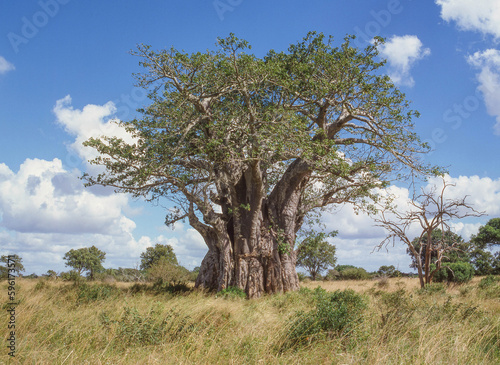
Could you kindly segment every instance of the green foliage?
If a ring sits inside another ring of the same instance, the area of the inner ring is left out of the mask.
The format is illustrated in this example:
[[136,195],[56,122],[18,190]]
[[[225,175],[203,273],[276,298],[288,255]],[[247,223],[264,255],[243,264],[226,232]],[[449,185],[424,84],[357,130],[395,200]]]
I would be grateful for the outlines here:
[[[452,262],[470,262],[470,244],[464,241],[461,236],[449,230],[445,231],[443,235],[442,229],[434,229],[431,234],[431,247],[449,247],[456,244],[456,249],[450,250],[442,260],[443,263]],[[423,245],[421,259],[423,263],[425,260],[427,245],[426,237],[423,237],[421,242],[418,237],[411,242],[417,253],[420,249],[421,245]],[[411,268],[417,268],[416,259],[408,247],[407,252],[410,256],[412,260]],[[431,253],[431,263],[435,263],[437,257],[437,253],[434,249]]]
[[336,250],[335,246],[329,243],[326,239],[329,235],[333,237],[338,233],[333,231],[331,234],[320,233],[312,235],[306,238],[298,245],[297,252],[297,266],[305,268],[310,274],[313,280],[325,270],[331,267],[335,266],[336,260],[335,254]]
[[465,262],[455,262],[453,263],[446,263],[435,273],[434,278],[434,282],[440,282],[457,283],[461,284],[469,281],[473,278],[474,274],[474,270],[473,266],[469,263]]
[[353,265],[339,265],[335,267],[335,271],[336,270],[340,273],[346,269],[355,268],[357,267]]
[[237,287],[229,286],[228,287],[224,289],[217,293],[217,297],[220,297],[226,299],[242,298],[246,298],[247,296],[244,290]]
[[140,270],[147,270],[157,263],[157,262],[161,260],[177,266],[178,262],[176,256],[171,245],[165,245],[157,243],[154,247],[148,247],[145,252],[141,253],[140,257],[141,259]]
[[118,291],[116,287],[108,285],[102,284],[95,285],[91,285],[84,283],[77,286],[77,303],[82,304],[88,303],[100,300],[107,300],[118,294]]
[[500,244],[500,218],[494,218],[489,220],[485,226],[480,227],[477,235],[472,236],[471,241],[473,244],[473,249],[471,253],[472,258],[472,262],[475,268],[477,275],[488,275],[493,274],[500,275],[500,251],[493,253],[489,252],[487,249],[491,249]]
[[340,273],[338,270],[334,269],[329,269],[323,279],[329,281],[337,280],[340,279]]
[[48,270],[46,274],[47,277],[51,279],[57,279],[57,275],[56,271],[52,270]]
[[95,274],[104,270],[102,263],[105,259],[106,254],[94,246],[89,247],[91,248],[82,248],[76,250],[72,249],[64,255],[65,265],[74,268],[80,276],[84,271],[87,271],[90,279],[93,280]]
[[298,311],[290,320],[290,326],[285,341],[282,346],[282,350],[288,348],[295,347],[307,344],[317,340],[339,336],[346,337],[353,335],[357,326],[361,323],[363,319],[362,315],[367,307],[367,302],[362,296],[349,289],[342,291],[328,292],[318,287],[314,292],[315,309],[308,312]]
[[404,330],[404,325],[409,322],[415,313],[415,306],[410,299],[404,289],[400,289],[396,291],[387,293],[383,291],[379,300],[381,305],[380,304],[382,327],[389,327]]
[[417,289],[416,293],[421,294],[431,294],[429,295],[436,294],[444,294],[446,291],[446,286],[442,283],[436,282],[438,283],[433,283],[427,284],[422,288]]
[[390,266],[383,265],[378,269],[377,274],[383,276],[392,277],[396,277],[401,275],[401,273],[392,265],[388,265]]
[[486,289],[494,286],[500,284],[500,276],[496,276],[490,275],[488,277],[482,278],[478,285],[479,288],[482,289]]
[[493,298],[495,299],[500,298],[500,276],[496,276],[490,275],[481,280],[479,284],[478,283],[478,288],[480,289],[482,294],[487,298]]
[[171,258],[166,256],[162,256],[152,264],[147,271],[147,277],[149,281],[154,282],[158,286],[170,285],[185,284],[189,281],[191,276],[189,270],[177,264],[172,262]]
[[[0,263],[1,261],[4,265],[0,266],[0,279],[4,279],[8,277],[8,269],[14,269],[14,273],[10,273],[13,274],[17,276],[19,276],[20,273],[25,271],[25,269],[22,263],[22,258],[16,254],[12,255],[2,255],[0,258]],[[8,265],[14,264],[14,267],[10,266],[9,268]]]
[[490,247],[496,245],[500,245],[500,218],[491,218],[485,226],[480,227],[477,235],[473,236],[471,240],[479,247],[483,248]]
[[59,276],[63,281],[69,281],[78,282],[82,281],[82,278],[78,272],[74,270],[72,270],[68,272],[61,272]]
[[355,268],[346,268],[339,272],[340,274],[339,279],[342,280],[365,280],[370,278],[370,274],[363,268],[359,268],[353,267]]

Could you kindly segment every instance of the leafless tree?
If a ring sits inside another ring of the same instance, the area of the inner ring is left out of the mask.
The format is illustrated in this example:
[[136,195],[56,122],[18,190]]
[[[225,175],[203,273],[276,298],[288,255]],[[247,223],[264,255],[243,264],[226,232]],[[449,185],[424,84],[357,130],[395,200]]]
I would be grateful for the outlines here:
[[[466,203],[467,196],[459,199],[445,199],[445,188],[456,185],[446,182],[443,178],[443,186],[439,194],[436,185],[429,191],[421,190],[421,194],[412,198],[409,202],[410,208],[407,212],[401,212],[395,209],[383,209],[375,220],[378,226],[385,228],[389,234],[376,248],[380,249],[387,246],[392,240],[393,246],[397,240],[407,245],[414,258],[418,272],[421,287],[431,283],[434,275],[441,267],[442,260],[447,257],[447,253],[458,250],[460,242],[445,240],[445,234],[441,235],[441,240],[432,241],[432,232],[438,228],[443,232],[450,230],[450,221],[454,219],[461,219],[467,217],[477,217],[484,214],[475,210],[470,204]],[[417,240],[410,239],[409,234],[410,227],[415,224],[420,224],[421,232]],[[431,256],[436,257],[435,268],[431,269]],[[426,242],[426,244],[421,244],[416,247],[415,242]]]

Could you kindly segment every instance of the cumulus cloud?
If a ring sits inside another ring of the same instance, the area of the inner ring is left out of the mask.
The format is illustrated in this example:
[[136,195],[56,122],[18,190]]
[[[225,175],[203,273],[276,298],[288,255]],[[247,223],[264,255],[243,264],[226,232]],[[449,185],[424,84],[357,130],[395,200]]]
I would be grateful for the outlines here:
[[134,139],[125,129],[118,125],[118,120],[112,117],[117,110],[113,102],[109,102],[103,105],[87,105],[80,110],[73,108],[71,98],[69,95],[57,101],[53,111],[56,116],[57,123],[61,125],[69,135],[76,137],[74,141],[71,145],[71,149],[77,153],[79,157],[85,161],[93,159],[97,156],[97,152],[93,149],[88,147],[84,147],[82,143],[92,137],[113,136],[121,138],[128,143],[133,143]]
[[92,233],[112,234],[114,230],[119,230],[134,223],[120,214],[121,210],[127,203],[126,196],[117,194],[105,196],[96,196],[84,188],[76,172],[69,172],[64,170],[59,159],[48,161],[36,159],[27,159],[21,166],[17,173],[12,172],[5,165],[1,164],[0,174],[5,177],[0,183],[0,208],[2,212],[2,226],[10,230],[21,232],[36,232],[69,233],[76,234],[94,232]]
[[395,84],[409,86],[414,86],[414,80],[410,73],[410,71],[417,61],[427,56],[431,53],[429,48],[424,48],[422,43],[416,35],[406,35],[404,36],[394,36],[379,48],[381,56],[387,59],[389,67],[389,75]]
[[4,57],[0,56],[0,74],[2,74],[6,73],[15,69],[14,65],[8,62]]
[[496,123],[494,126],[494,133],[500,136],[500,51],[496,49],[489,49],[482,52],[477,52],[467,58],[469,64],[480,70],[476,76],[479,84],[478,88],[482,93],[488,113],[496,118]]
[[171,244],[180,262],[191,268],[198,265],[207,250],[202,238],[195,230],[177,225],[175,232],[166,229],[160,230],[153,229],[151,236],[135,237],[136,223],[124,214],[133,210],[128,206],[129,200],[125,194],[98,195],[83,187],[77,171],[68,171],[64,169],[60,160],[49,161],[34,159],[27,159],[16,173],[4,164],[0,164],[0,211],[1,215],[0,230],[0,254],[17,253],[22,257],[28,270],[43,273],[49,269],[65,270],[62,258],[68,250],[94,245],[107,253],[105,267],[132,267],[139,262],[139,256],[146,248],[156,243]]
[[470,30],[492,35],[496,38],[500,38],[500,3],[496,0],[478,0],[474,1],[466,0],[436,0],[436,4],[441,6],[441,18],[448,22],[455,21],[460,29],[465,30]]

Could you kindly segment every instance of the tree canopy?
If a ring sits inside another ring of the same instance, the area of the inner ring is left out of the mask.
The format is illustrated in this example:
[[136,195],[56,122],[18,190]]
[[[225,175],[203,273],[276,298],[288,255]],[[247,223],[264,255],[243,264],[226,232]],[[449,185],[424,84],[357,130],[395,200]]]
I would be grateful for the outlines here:
[[104,270],[102,263],[105,259],[106,253],[93,246],[88,247],[77,249],[72,249],[64,255],[64,260],[66,260],[66,264],[64,265],[74,268],[80,276],[83,272],[87,271],[91,280],[95,279],[94,278],[94,274]]
[[165,245],[157,243],[154,247],[147,247],[145,252],[141,253],[140,257],[141,259],[140,270],[147,270],[157,263],[163,258],[166,262],[177,266],[178,262],[176,256],[173,250],[173,247],[169,245]]
[[157,52],[142,44],[133,54],[139,56],[145,72],[136,75],[139,85],[148,90],[151,104],[141,110],[142,118],[119,122],[130,133],[132,142],[115,137],[90,138],[85,144],[96,149],[100,155],[91,163],[104,166],[104,173],[86,177],[88,185],[101,184],[151,200],[166,198],[175,204],[166,217],[167,224],[186,218],[205,240],[209,251],[202,263],[196,285],[220,291],[230,285],[244,289],[251,298],[265,293],[298,289],[294,249],[295,237],[308,213],[332,204],[349,203],[364,204],[374,197],[373,188],[384,187],[392,180],[413,172],[430,173],[434,170],[420,162],[419,154],[428,150],[413,130],[413,118],[419,114],[411,109],[405,97],[381,71],[385,61],[377,59],[381,37],[362,51],[351,46],[352,37],[346,37],[341,45],[335,47],[332,39],[313,32],[284,51],[270,50],[262,59],[250,53],[249,43],[233,35],[219,40],[217,50],[189,54],[173,48]]
[[0,262],[4,263],[6,265],[4,266],[0,266],[0,278],[6,278],[8,277],[9,269],[13,269],[15,273],[15,275],[19,275],[20,273],[25,271],[25,269],[22,263],[22,258],[16,254],[12,255],[2,255],[0,258]]
[[338,233],[336,231],[328,235],[322,232],[316,234],[310,235],[303,240],[298,246],[297,251],[297,266],[305,268],[309,272],[312,277],[312,280],[316,280],[317,275],[323,271],[334,267],[337,260],[335,256],[336,247],[328,242],[326,239],[329,235],[333,237]]
[[473,264],[477,274],[481,275],[496,274],[500,274],[500,251],[495,252],[493,253],[489,251],[499,244],[500,246],[500,218],[493,218],[488,221],[486,225],[480,227],[478,233],[471,237],[472,249],[471,255]]

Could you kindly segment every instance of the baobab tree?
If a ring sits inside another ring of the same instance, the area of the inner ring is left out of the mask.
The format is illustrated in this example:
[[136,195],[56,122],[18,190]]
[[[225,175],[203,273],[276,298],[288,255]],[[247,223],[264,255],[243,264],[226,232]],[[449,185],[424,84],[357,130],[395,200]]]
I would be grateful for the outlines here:
[[[378,226],[385,228],[388,234],[378,247],[379,249],[392,242],[399,241],[407,245],[407,250],[412,256],[413,264],[418,272],[421,287],[431,283],[435,273],[440,270],[443,260],[449,253],[459,250],[464,241],[457,235],[445,234],[437,235],[432,233],[437,231],[450,232],[450,220],[473,216],[479,216],[483,214],[473,209],[466,201],[467,196],[459,199],[445,199],[445,192],[446,188],[453,185],[442,179],[443,186],[439,194],[436,185],[426,192],[423,188],[421,194],[412,198],[409,202],[409,210],[403,212],[393,209],[381,210],[376,220]],[[419,225],[420,235],[412,240],[409,235],[410,228],[415,224]],[[433,257],[435,262],[430,262]],[[432,268],[431,263],[436,265]]]
[[150,46],[140,45],[133,54],[141,57],[145,72],[137,75],[138,85],[147,89],[152,103],[140,111],[143,118],[120,123],[136,141],[130,144],[116,137],[91,138],[84,144],[94,148],[101,154],[91,162],[105,167],[104,172],[95,176],[86,176],[87,185],[100,184],[152,200],[167,198],[175,205],[165,218],[168,225],[187,217],[190,225],[200,233],[209,250],[202,262],[196,283],[198,287],[220,290],[232,285],[244,289],[250,298],[263,294],[299,289],[294,245],[297,232],[310,212],[330,205],[348,202],[362,204],[373,198],[373,188],[385,186],[400,173],[411,171],[427,174],[432,170],[419,161],[419,153],[427,151],[413,130],[413,118],[419,114],[411,109],[405,97],[380,70],[385,62],[377,60],[377,48],[383,40],[379,38],[364,50],[353,49],[350,36],[338,47],[333,47],[333,40],[312,32],[302,41],[290,46],[287,52],[270,51],[261,59],[248,52],[249,44],[233,35],[219,40],[217,50],[190,54],[173,49],[156,52]]

